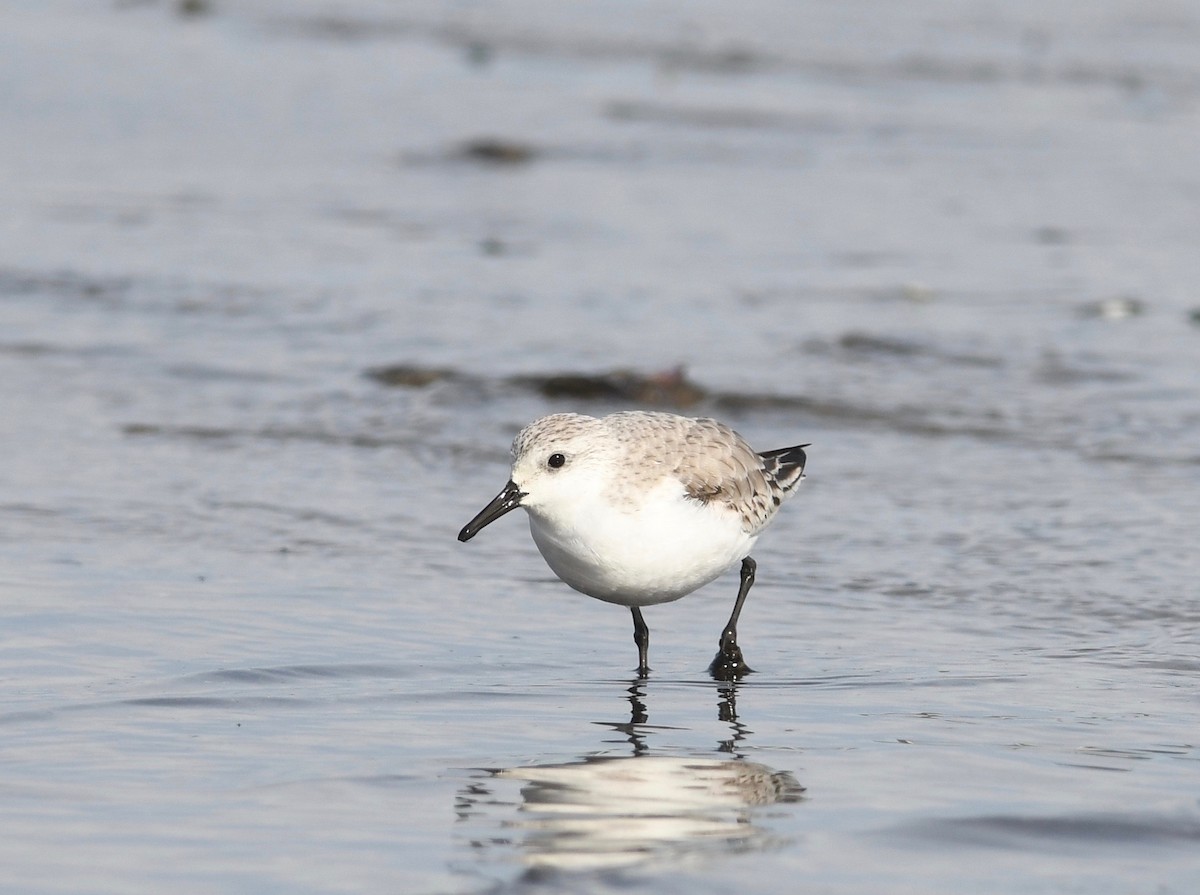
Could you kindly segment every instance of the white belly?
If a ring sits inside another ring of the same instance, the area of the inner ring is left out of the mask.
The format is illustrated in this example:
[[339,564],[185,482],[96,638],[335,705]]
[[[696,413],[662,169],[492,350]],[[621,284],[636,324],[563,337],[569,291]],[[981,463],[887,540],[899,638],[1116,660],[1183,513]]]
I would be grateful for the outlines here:
[[748,554],[756,538],[744,532],[738,516],[716,504],[702,504],[676,496],[678,485],[673,485],[658,499],[647,500],[638,509],[619,509],[602,502],[574,507],[570,519],[548,518],[530,509],[530,528],[533,539],[553,572],[572,588],[598,599],[627,606],[643,606],[675,600],[710,582]]

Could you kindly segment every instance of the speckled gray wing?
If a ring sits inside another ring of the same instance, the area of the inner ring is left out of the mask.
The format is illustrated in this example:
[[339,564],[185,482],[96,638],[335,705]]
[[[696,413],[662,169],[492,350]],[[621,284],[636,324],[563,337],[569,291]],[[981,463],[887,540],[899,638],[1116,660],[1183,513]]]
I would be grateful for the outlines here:
[[703,503],[720,503],[739,514],[745,531],[753,535],[762,529],[803,476],[805,456],[801,448],[787,448],[759,455],[736,432],[718,421],[704,418],[691,420],[667,414],[640,413],[636,418],[631,414],[625,422],[642,430],[642,437],[627,441],[627,449],[645,454],[631,467],[649,471],[656,468],[659,474],[670,473],[680,481],[688,497]]

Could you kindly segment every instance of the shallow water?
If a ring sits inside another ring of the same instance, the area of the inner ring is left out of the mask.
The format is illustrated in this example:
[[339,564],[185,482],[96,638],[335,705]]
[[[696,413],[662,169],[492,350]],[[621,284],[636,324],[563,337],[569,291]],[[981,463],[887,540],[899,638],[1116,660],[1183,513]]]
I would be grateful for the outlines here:
[[[607,5],[251,2],[185,15],[177,3],[64,3],[16,3],[0,36],[8,124],[0,134],[0,438],[0,882],[6,892],[836,892],[1194,892],[1200,885],[1200,604],[1194,531],[1200,510],[1199,278],[1200,17],[1171,4],[927,4],[643,6],[616,16]],[[704,674],[737,586],[734,573],[679,603],[650,609],[652,677],[637,682],[628,612],[577,596],[551,577],[515,515],[463,546],[454,534],[505,482],[508,443],[518,426],[552,409],[603,412],[644,402],[727,419],[761,449],[812,441],[808,479],[755,550],[760,573],[739,630],[754,675],[731,687]]]

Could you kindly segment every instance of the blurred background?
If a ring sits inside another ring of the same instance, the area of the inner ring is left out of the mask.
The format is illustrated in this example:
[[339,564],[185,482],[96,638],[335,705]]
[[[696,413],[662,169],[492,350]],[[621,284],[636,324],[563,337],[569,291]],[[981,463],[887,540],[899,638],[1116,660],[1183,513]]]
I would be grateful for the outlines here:
[[[0,660],[0,880],[8,891],[630,891],[778,890],[805,874],[819,891],[1191,891],[1199,878],[1195,678],[1200,666],[1196,530],[1200,504],[1200,9],[1171,0],[1080,2],[391,2],[364,0],[9,0],[0,16]],[[512,434],[542,413],[637,407],[722,417],[761,449],[812,441],[808,480],[756,550],[760,576],[740,629],[754,677],[721,690],[703,675],[737,585],[733,576],[651,614],[655,676],[639,685],[627,614],[576,595],[550,576],[516,515],[464,546],[453,535],[504,484]],[[565,790],[591,826],[539,825]],[[651,789],[623,809],[632,778]],[[625,777],[599,759],[639,762]]]

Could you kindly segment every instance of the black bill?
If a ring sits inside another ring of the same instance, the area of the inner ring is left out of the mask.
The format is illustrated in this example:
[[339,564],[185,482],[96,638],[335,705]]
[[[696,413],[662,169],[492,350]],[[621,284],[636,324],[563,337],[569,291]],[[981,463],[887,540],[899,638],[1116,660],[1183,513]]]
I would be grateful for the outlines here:
[[462,542],[468,541],[487,525],[516,508],[520,505],[521,498],[525,496],[518,488],[514,482],[510,480],[499,494],[470,521],[459,533],[458,540]]

